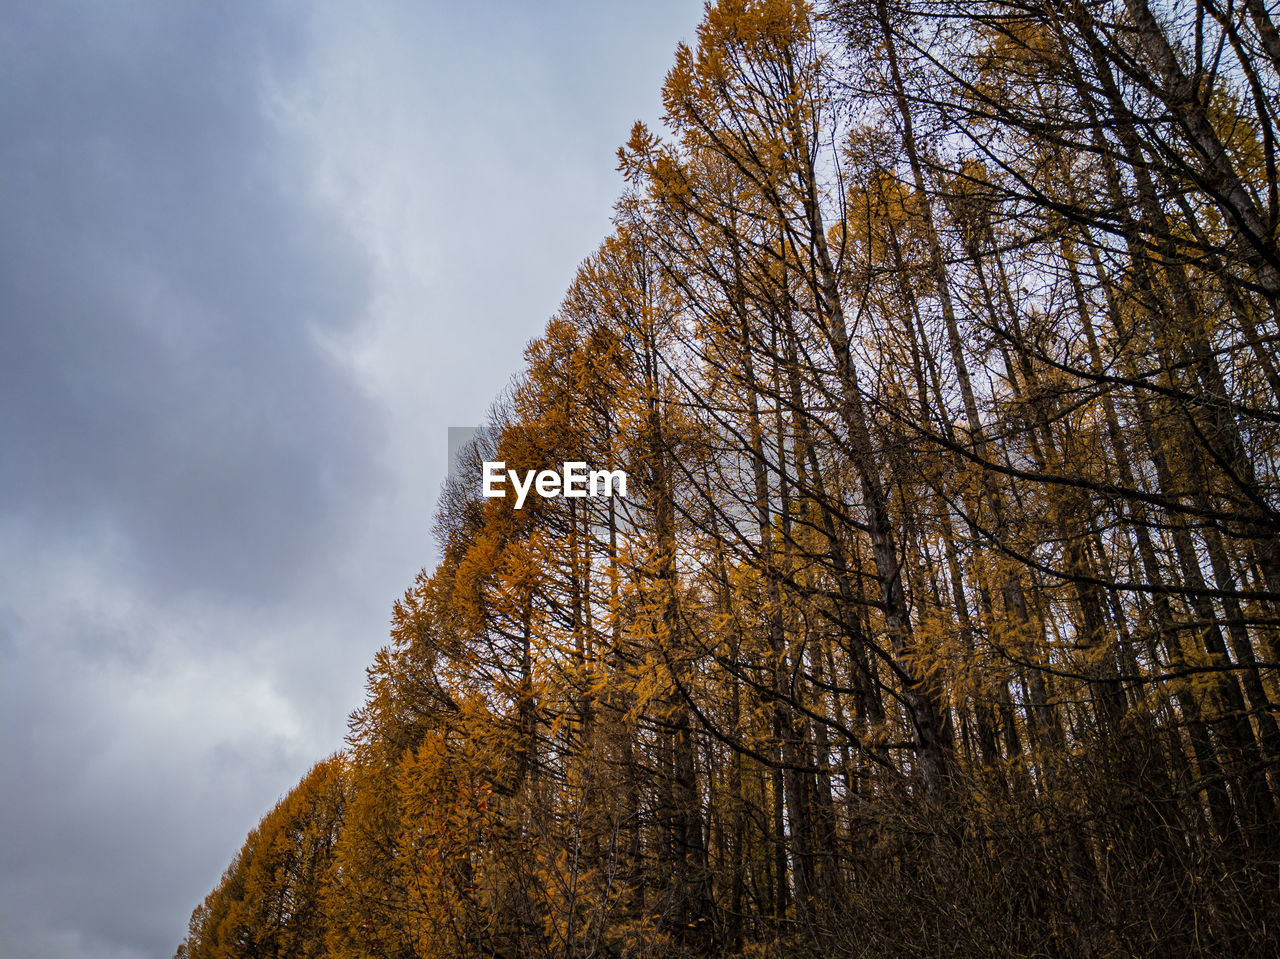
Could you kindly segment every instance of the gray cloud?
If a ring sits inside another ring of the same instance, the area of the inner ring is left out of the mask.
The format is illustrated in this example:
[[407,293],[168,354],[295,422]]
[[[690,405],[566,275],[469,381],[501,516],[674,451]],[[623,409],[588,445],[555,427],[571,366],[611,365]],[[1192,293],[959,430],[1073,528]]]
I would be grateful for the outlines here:
[[4,501],[22,504],[32,520],[81,536],[86,524],[104,522],[121,530],[158,589],[230,589],[275,595],[345,511],[334,508],[369,482],[371,411],[357,387],[323,350],[317,337],[358,322],[368,295],[367,270],[349,235],[290,186],[286,145],[265,121],[260,103],[263,77],[292,69],[289,45],[266,5],[246,4],[239,10],[188,5],[122,6],[39,4],[27,12],[43,22],[10,25],[1,163],[8,184],[0,262],[6,346],[0,353],[0,414],[9,449],[0,470]]
[[700,0],[471,4],[241,0],[217,4],[0,1],[0,462],[0,954],[9,959],[165,959],[252,826],[312,763],[341,746],[347,712],[361,701],[363,668],[385,638],[390,603],[435,554],[429,537],[434,501],[446,473],[447,426],[478,422],[557,303],[576,266],[606,233],[616,191],[613,152],[637,116],[657,117],[659,83],[675,42],[697,22]]
[[165,956],[172,952],[189,909],[215,881],[268,797],[263,787],[324,754],[276,679],[290,650],[286,625],[268,618],[272,605],[301,606],[310,581],[331,579],[327,556],[344,548],[364,497],[380,482],[375,455],[382,420],[365,391],[325,344],[364,322],[370,291],[368,256],[336,218],[308,194],[300,155],[267,115],[263,87],[285,81],[298,69],[297,29],[269,4],[182,5],[14,4],[0,40],[0,157],[3,227],[0,231],[0,436],[0,545],[7,595],[0,603],[5,779],[0,877],[0,951],[9,956]]

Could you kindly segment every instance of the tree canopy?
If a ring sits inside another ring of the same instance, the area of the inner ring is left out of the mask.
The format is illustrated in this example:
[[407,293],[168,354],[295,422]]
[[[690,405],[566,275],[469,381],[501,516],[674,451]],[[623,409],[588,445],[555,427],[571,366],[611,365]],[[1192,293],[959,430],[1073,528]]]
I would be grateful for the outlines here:
[[[376,658],[344,752],[318,766],[267,816],[193,920],[180,957],[319,956],[1272,956],[1280,953],[1276,872],[1280,846],[1280,487],[1280,184],[1276,155],[1280,45],[1272,10],[1259,0],[1043,0],[959,4],[943,0],[722,0],[708,5],[694,44],[679,47],[663,88],[664,131],[637,126],[617,157],[626,182],[610,234],[584,263],[512,389],[444,491],[435,527],[444,556],[395,602],[391,642]],[[626,498],[484,499],[480,460],[554,469],[571,460],[629,473]]]

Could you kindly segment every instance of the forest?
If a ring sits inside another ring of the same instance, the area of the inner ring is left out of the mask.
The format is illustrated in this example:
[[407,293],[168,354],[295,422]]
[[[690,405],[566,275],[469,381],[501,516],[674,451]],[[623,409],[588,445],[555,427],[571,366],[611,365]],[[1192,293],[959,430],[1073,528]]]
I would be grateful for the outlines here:
[[[624,183],[610,234],[587,259],[442,493],[434,528],[443,558],[404,590],[343,750],[319,764],[264,818],[192,919],[177,958],[330,957],[1273,957],[1280,954],[1280,36],[1267,0],[720,0],[707,5],[694,42],[679,46],[662,90],[663,130],[637,125],[617,156]],[[626,497],[495,499],[479,491],[483,461],[534,470],[580,460],[630,476]]]

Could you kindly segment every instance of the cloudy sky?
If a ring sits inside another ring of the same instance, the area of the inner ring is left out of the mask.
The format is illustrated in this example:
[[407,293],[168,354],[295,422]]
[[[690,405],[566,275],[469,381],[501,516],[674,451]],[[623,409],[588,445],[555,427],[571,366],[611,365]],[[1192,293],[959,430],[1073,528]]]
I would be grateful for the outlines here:
[[659,87],[678,40],[691,38],[702,7],[697,0],[454,3],[402,2],[0,0],[0,754],[0,953],[9,959],[166,959],[250,828],[311,764],[341,746],[347,714],[362,700],[363,668],[384,640],[391,602],[437,554],[427,531],[446,466],[447,426],[477,423],[557,304],[576,267],[608,231],[612,202],[621,187],[612,156],[636,118],[659,119]]

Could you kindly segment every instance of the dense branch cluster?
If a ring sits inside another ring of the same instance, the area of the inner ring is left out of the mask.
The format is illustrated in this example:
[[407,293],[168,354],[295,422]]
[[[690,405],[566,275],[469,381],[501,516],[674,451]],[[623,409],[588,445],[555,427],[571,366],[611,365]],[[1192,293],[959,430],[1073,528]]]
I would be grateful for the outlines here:
[[[681,46],[664,88],[665,134],[638,126],[618,157],[627,182],[611,235],[587,262],[443,497],[437,527],[444,558],[395,604],[393,643],[378,656],[345,753],[319,766],[261,826],[192,922],[185,959],[232,956],[1267,956],[1279,954],[1280,452],[1280,187],[1276,156],[1280,36],[1263,0],[1050,0],[957,4],[948,0],[725,0],[708,6],[694,46]],[[576,459],[630,473],[627,499],[484,500],[478,493],[482,458],[537,469]]]

